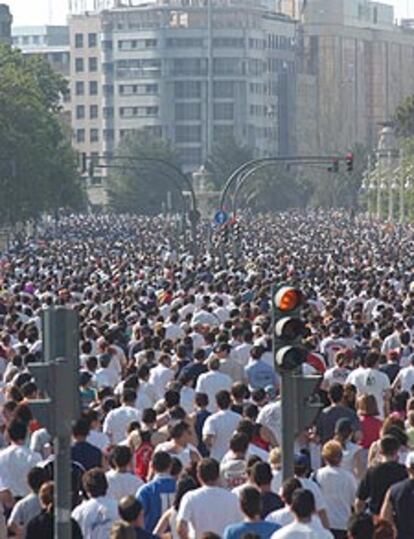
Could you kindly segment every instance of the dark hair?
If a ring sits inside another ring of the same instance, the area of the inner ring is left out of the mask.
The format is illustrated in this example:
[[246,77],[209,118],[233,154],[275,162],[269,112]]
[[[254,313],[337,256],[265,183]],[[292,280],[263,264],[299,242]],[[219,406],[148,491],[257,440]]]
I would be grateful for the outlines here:
[[185,421],[181,421],[171,426],[169,430],[170,435],[172,439],[177,439],[181,437],[186,432],[190,429],[189,425]]
[[103,469],[99,468],[93,468],[85,473],[82,480],[83,486],[87,494],[94,498],[106,495],[108,489],[108,485],[106,477]]
[[74,437],[87,437],[90,431],[90,421],[86,418],[81,418],[79,419],[78,419],[73,427],[72,431]]
[[152,465],[155,471],[159,473],[164,473],[170,470],[172,463],[171,457],[169,453],[162,451],[154,453],[152,460]]
[[181,501],[184,495],[188,492],[197,488],[197,484],[191,476],[186,476],[182,478],[177,482],[177,487],[174,501],[173,506],[177,512],[178,511]]
[[343,398],[344,392],[343,386],[342,385],[338,383],[334,383],[329,389],[328,394],[331,401],[336,404],[340,402]]
[[387,435],[380,439],[380,448],[382,455],[387,456],[387,457],[395,455],[395,454],[399,449],[401,445],[400,441],[394,436],[392,435]]
[[198,463],[197,470],[198,474],[203,483],[213,483],[217,481],[219,477],[219,466],[218,462],[214,459],[210,458],[204,458]]
[[180,393],[177,391],[173,390],[169,390],[165,392],[164,400],[167,407],[168,408],[172,408],[179,405],[180,403]]
[[136,398],[136,392],[134,389],[130,388],[126,388],[123,390],[122,397],[122,402],[127,403],[131,403],[135,402]]
[[195,398],[194,400],[197,406],[202,407],[207,407],[209,403],[208,395],[204,393],[197,393],[195,394]]
[[26,424],[21,421],[17,419],[13,419],[8,425],[7,432],[9,437],[12,442],[19,442],[24,441],[27,435],[27,431],[28,429]]
[[365,513],[360,514],[355,514],[350,517],[347,528],[351,538],[354,539],[372,539],[374,530],[373,516]]
[[118,508],[119,516],[126,522],[130,524],[134,522],[137,519],[143,508],[141,502],[134,496],[130,495],[122,498],[118,504]]
[[23,397],[27,398],[37,392],[37,386],[35,382],[31,381],[26,383],[21,386],[21,392]]
[[269,464],[265,462],[259,462],[254,465],[252,472],[252,477],[255,484],[260,487],[261,486],[267,485],[271,483],[273,478],[271,468]]
[[310,518],[315,511],[315,499],[313,493],[310,491],[302,488],[295,491],[292,496],[291,510],[299,519]]
[[110,456],[110,460],[117,466],[121,468],[127,466],[130,462],[132,458],[132,452],[128,446],[124,446],[118,445],[120,446],[115,446],[111,452]]
[[240,421],[237,427],[237,432],[239,432],[243,433],[248,437],[250,442],[253,438],[254,434],[254,425],[252,424],[250,420],[245,419]]
[[243,512],[246,516],[247,515],[250,519],[262,514],[262,505],[261,494],[256,488],[247,486],[241,490],[240,497],[240,505]]
[[172,463],[170,471],[170,475],[174,477],[178,477],[181,473],[183,469],[183,465],[181,461],[176,457],[172,457]]
[[240,382],[236,382],[232,385],[231,390],[231,395],[236,399],[241,399],[245,398],[248,394],[248,389],[244,383]]
[[245,454],[247,451],[249,444],[249,439],[244,433],[240,433],[236,432],[232,436],[230,440],[229,446],[231,450],[235,453],[240,453]]
[[231,396],[229,391],[225,390],[221,390],[215,395],[217,405],[221,410],[225,410],[229,408],[231,403]]
[[38,493],[42,484],[47,481],[49,477],[47,472],[44,468],[38,467],[33,467],[28,473],[27,477],[27,481],[30,488],[34,493]]
[[284,481],[282,485],[282,491],[281,489],[282,497],[283,499],[286,504],[291,505],[292,501],[292,497],[294,492],[299,489],[301,489],[301,484],[300,482],[297,478],[293,477]]
[[142,423],[147,424],[154,423],[156,420],[156,413],[154,409],[150,408],[147,408],[143,410],[142,417]]

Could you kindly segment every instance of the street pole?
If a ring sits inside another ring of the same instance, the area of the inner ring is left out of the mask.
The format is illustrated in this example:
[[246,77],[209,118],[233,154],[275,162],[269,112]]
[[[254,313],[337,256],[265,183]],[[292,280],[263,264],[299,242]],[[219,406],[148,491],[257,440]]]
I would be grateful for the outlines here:
[[380,172],[380,170],[377,174],[377,220],[379,221],[381,220],[382,210],[381,212],[382,196],[381,190],[382,188],[382,176]]
[[295,432],[295,421],[297,409],[296,381],[293,372],[281,372],[281,400],[282,422],[282,465],[283,481],[294,475],[294,454]]
[[388,216],[388,220],[391,224],[393,222],[394,206],[394,195],[393,190],[394,184],[392,175],[393,175],[391,156],[391,152],[388,152],[387,166],[388,176],[389,199]]
[[405,216],[405,180],[403,168],[403,156],[404,155],[400,154],[399,165],[400,172],[399,175],[400,201],[400,205],[399,212],[400,214],[399,221],[402,226],[404,224]]

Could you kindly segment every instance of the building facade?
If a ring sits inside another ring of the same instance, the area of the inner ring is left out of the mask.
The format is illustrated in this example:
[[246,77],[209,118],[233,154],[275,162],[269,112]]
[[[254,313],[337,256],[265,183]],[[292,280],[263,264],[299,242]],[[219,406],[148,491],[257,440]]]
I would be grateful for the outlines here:
[[73,15],[70,21],[72,121],[77,149],[92,154],[114,151],[123,137],[133,130],[142,129],[153,135],[170,141],[179,152],[185,169],[194,170],[204,163],[214,144],[233,135],[240,143],[251,146],[258,155],[272,155],[293,151],[295,143],[294,122],[296,23],[249,0],[216,0],[208,6],[203,0],[164,0],[152,5],[114,8],[94,14]]
[[414,71],[412,67],[414,56],[414,29],[407,23],[395,24],[393,6],[367,0],[308,0],[300,27],[298,53],[298,112],[297,139],[299,149],[308,149],[315,152],[344,151],[357,142],[374,147],[376,143],[378,125],[391,119],[398,105],[408,96],[414,93]]
[[11,44],[11,29],[13,18],[8,5],[4,4],[0,4],[0,43]]

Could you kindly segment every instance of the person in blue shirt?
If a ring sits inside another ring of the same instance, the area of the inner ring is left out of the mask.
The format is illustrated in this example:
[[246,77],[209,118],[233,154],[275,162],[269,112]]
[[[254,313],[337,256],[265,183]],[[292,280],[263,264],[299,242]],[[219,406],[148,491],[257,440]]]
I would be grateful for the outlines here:
[[274,369],[262,360],[263,350],[262,346],[253,346],[250,352],[250,358],[249,362],[245,368],[245,375],[248,381],[249,387],[252,389],[263,389],[269,386],[277,387],[278,383],[278,377]]
[[143,527],[144,521],[144,514],[142,504],[133,496],[126,496],[119,501],[118,507],[119,515],[123,521],[133,526],[136,535],[136,539],[159,539],[159,536],[146,531]]
[[240,506],[245,518],[243,522],[233,524],[227,527],[224,532],[223,539],[241,539],[247,534],[253,534],[263,539],[270,539],[273,533],[281,528],[278,524],[267,522],[261,519],[262,508],[262,504],[260,492],[256,488],[247,486],[241,490],[240,497]]
[[172,458],[168,453],[161,451],[154,454],[152,458],[152,467],[155,473],[154,477],[151,481],[139,488],[136,494],[137,500],[141,503],[144,513],[144,529],[148,532],[152,533],[158,521],[165,511],[173,504],[176,490],[176,480],[171,476]]

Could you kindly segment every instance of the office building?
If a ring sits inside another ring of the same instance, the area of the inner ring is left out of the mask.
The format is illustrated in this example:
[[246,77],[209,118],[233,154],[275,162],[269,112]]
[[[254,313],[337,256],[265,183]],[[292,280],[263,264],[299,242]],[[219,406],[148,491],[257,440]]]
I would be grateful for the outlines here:
[[13,19],[8,5],[4,4],[0,4],[0,43],[11,44],[11,27]]
[[232,135],[242,144],[252,147],[258,155],[272,155],[294,151],[296,25],[294,21],[251,0],[215,0],[208,6],[204,0],[161,0],[157,3],[134,7],[118,7],[93,13],[72,15],[70,22],[72,119],[76,148],[91,154],[114,151],[123,137],[133,130],[144,129],[150,134],[170,141],[179,152],[186,170],[194,170],[204,163],[214,144]]

